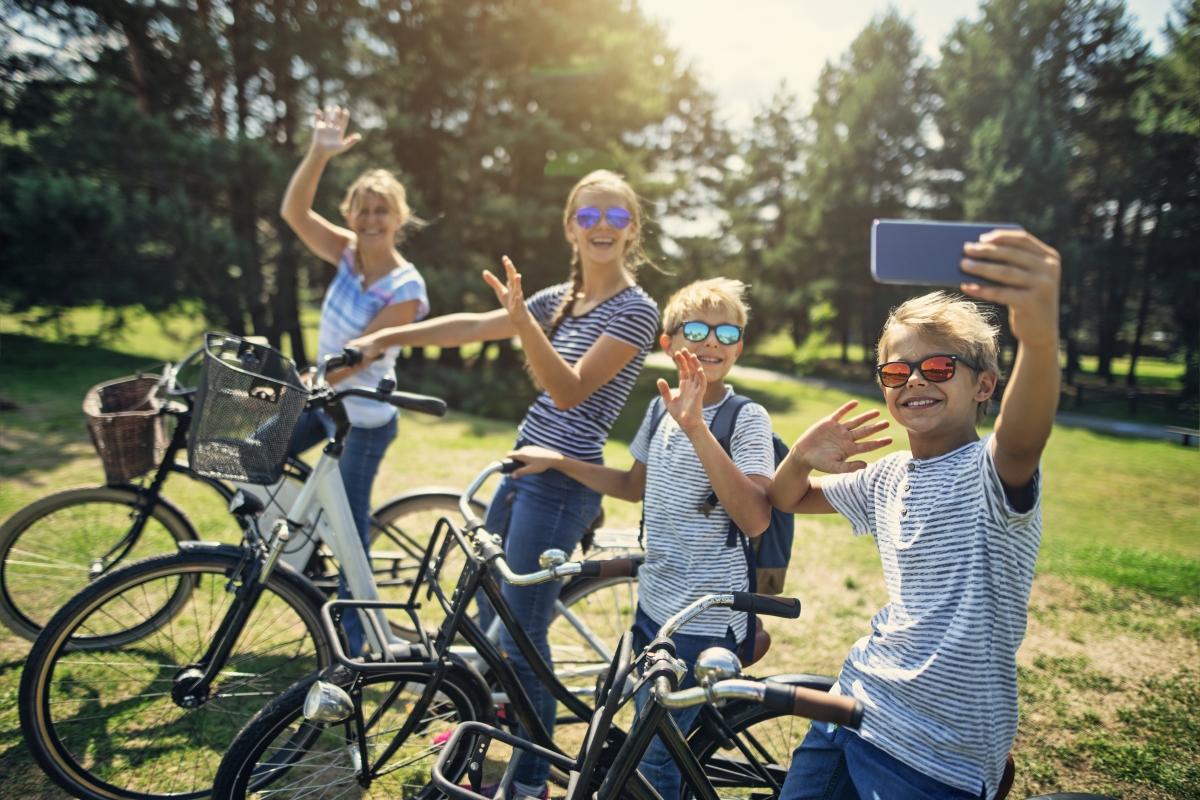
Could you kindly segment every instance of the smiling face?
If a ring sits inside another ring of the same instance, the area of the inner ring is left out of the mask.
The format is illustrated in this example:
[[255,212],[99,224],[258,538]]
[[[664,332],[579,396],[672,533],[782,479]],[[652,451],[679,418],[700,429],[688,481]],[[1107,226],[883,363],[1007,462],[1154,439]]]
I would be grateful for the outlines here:
[[[936,449],[946,452],[979,438],[975,430],[977,404],[988,400],[996,388],[996,376],[989,372],[978,373],[958,361],[953,377],[949,381],[937,382],[929,381],[919,369],[914,369],[907,383],[899,388],[881,388],[889,410],[898,423],[908,430],[914,456],[924,443],[936,444]],[[881,345],[880,362],[893,361],[916,362],[933,355],[962,355],[952,346],[931,341],[905,326],[897,325],[890,330]]]
[[[637,233],[636,208],[632,208],[624,195],[618,191],[600,186],[590,186],[582,189],[577,193],[569,213],[566,226],[566,237],[576,247],[584,263],[600,264],[621,263]],[[589,228],[580,227],[574,215],[580,208],[594,207],[604,211],[612,207],[622,208],[629,212],[631,217],[629,224],[622,230],[609,222],[605,213],[596,224]]]
[[673,357],[678,351],[687,350],[696,355],[701,364],[710,387],[721,384],[741,353],[744,345],[744,339],[732,345],[724,345],[717,341],[715,327],[722,324],[741,326],[732,314],[716,309],[688,314],[685,321],[699,321],[709,325],[711,330],[703,342],[693,342],[686,339],[681,328],[671,335],[664,334],[660,339],[660,343],[666,352]]
[[404,220],[399,213],[392,208],[383,196],[375,192],[367,190],[359,193],[355,198],[351,206],[348,222],[358,238],[359,244],[365,248],[390,247],[394,241],[398,230],[402,227]]

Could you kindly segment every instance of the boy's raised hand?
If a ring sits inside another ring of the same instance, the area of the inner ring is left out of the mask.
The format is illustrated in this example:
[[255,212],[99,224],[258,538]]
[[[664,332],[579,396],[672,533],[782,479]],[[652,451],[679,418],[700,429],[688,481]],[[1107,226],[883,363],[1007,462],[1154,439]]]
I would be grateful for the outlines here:
[[1001,285],[964,284],[960,287],[966,295],[1008,306],[1012,333],[1026,347],[1058,347],[1058,297],[1061,269],[1060,253],[1024,230],[999,229],[981,235],[980,241],[964,245],[965,257],[961,263],[963,271]]
[[877,410],[871,410],[843,422],[842,418],[858,405],[858,401],[850,401],[833,413],[814,424],[793,444],[793,454],[800,459],[801,464],[815,470],[832,474],[849,473],[866,468],[866,462],[847,460],[854,456],[873,451],[892,443],[892,437],[866,440],[870,436],[887,428],[890,423],[885,420],[866,425],[881,413]]
[[666,380],[659,378],[657,385],[667,411],[685,433],[692,429],[704,425],[703,414],[703,400],[707,387],[707,380],[698,358],[691,352],[685,349],[674,354],[679,376],[679,389],[672,390]]

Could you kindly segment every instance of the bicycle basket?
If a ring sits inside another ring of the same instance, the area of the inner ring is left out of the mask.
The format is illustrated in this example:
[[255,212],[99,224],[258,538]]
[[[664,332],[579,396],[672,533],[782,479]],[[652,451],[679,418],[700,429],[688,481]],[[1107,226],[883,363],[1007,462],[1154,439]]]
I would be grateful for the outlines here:
[[276,350],[232,335],[207,333],[188,446],[189,463],[200,475],[263,485],[274,483],[281,477],[290,441],[309,394],[301,382],[293,362]]
[[98,384],[88,391],[83,402],[83,409],[94,446],[101,459],[108,485],[117,485],[126,483],[156,467],[167,444],[165,417],[160,413],[161,403],[157,393],[162,381],[161,377],[139,375]]

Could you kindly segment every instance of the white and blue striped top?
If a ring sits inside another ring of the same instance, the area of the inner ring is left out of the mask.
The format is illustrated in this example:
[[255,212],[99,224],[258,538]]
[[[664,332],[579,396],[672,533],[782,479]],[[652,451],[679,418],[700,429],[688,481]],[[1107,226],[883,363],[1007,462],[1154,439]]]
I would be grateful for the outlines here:
[[[659,316],[656,304],[640,287],[634,286],[621,291],[580,317],[566,314],[552,341],[552,345],[568,364],[574,365],[601,336],[608,336],[639,348],[639,352],[609,381],[597,389],[578,406],[563,411],[556,407],[548,392],[543,391],[530,407],[518,430],[518,438],[577,459],[595,462],[602,459],[603,449],[612,425],[621,411],[656,337]],[[543,327],[547,327],[572,284],[568,282],[546,288],[528,298],[526,304],[532,315]]]
[[[353,248],[347,246],[339,262],[336,274],[324,297],[320,321],[318,347],[319,358],[339,353],[349,341],[362,335],[366,328],[383,309],[391,305],[413,300],[419,301],[414,322],[428,316],[430,307],[423,278],[414,266],[407,261],[363,290],[364,276],[355,272]],[[398,412],[392,406],[360,398],[347,398],[344,403],[351,425],[364,428],[377,427],[388,423]],[[395,378],[394,366],[401,347],[397,346],[386,349],[384,356],[338,384],[340,388],[360,387],[374,390],[381,378]]]
[[[653,400],[630,447],[631,456],[646,465],[646,483],[643,502],[646,560],[639,572],[639,605],[658,626],[703,596],[749,590],[749,571],[742,546],[726,547],[731,518],[722,504],[705,513],[703,507],[713,491],[711,481],[688,436],[667,413],[651,437],[650,426],[656,404]],[[740,410],[730,441],[732,461],[742,474],[772,477],[775,470],[771,423],[767,412],[760,404],[748,403]],[[721,638],[731,629],[737,642],[746,638],[747,614],[714,606],[681,631],[687,635]],[[720,401],[701,410],[707,426],[734,391],[730,387]]]
[[1018,727],[1017,652],[1026,631],[1028,601],[1041,534],[1040,473],[1034,477],[1034,504],[1028,512],[1016,512],[1007,500],[990,451],[990,436],[937,458],[917,460],[908,452],[892,453],[858,473],[821,478],[822,490],[836,510],[851,522],[855,535],[874,534],[881,557],[890,602],[871,620],[873,632],[856,643],[844,663],[835,693],[857,697],[867,709],[860,735],[899,760],[940,781],[971,792],[995,793]]

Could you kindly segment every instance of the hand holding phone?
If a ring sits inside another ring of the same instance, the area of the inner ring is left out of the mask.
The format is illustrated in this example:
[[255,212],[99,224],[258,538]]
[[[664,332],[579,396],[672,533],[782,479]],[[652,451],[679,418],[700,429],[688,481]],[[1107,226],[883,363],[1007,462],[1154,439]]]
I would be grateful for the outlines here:
[[958,287],[964,283],[990,284],[988,280],[962,272],[961,263],[965,256],[964,247],[967,243],[977,242],[984,233],[999,229],[1022,230],[1020,226],[1009,223],[976,223],[906,220],[875,220],[872,229],[872,274],[876,282],[898,284],[914,284]]

